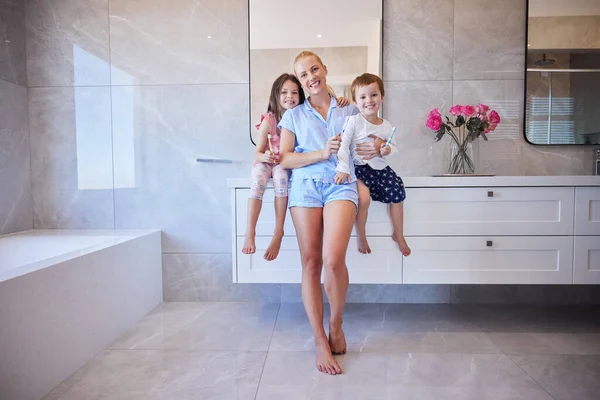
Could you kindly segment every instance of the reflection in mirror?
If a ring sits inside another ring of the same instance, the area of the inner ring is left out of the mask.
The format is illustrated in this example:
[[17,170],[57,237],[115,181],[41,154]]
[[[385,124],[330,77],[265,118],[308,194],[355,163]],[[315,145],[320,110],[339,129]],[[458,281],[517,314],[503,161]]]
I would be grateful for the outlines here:
[[600,144],[600,94],[600,0],[529,0],[528,5],[525,123],[525,135],[532,144]]
[[277,77],[285,72],[293,74],[293,62],[296,55],[303,50],[309,50],[318,54],[328,69],[328,83],[337,96],[342,96],[350,99],[350,84],[354,78],[365,72],[381,75],[382,0],[375,1],[351,0],[304,0],[300,2],[289,0],[249,0],[250,33],[250,64],[251,138],[257,133],[253,125],[259,122],[261,113],[266,112],[271,86]]

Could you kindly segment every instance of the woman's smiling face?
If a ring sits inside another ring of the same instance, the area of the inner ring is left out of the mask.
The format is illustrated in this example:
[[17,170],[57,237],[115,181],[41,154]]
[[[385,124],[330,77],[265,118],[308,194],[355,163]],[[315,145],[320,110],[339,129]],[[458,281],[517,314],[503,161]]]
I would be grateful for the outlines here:
[[302,57],[297,61],[294,67],[296,75],[303,86],[310,95],[316,95],[324,91],[327,92],[327,84],[326,82],[327,68],[319,62],[315,56]]

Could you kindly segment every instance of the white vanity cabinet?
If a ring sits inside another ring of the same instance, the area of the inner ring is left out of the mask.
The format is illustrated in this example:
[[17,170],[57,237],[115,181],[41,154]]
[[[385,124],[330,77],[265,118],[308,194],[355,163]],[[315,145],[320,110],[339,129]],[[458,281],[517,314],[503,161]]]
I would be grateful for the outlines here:
[[[407,190],[405,205],[405,235],[413,254],[404,258],[390,237],[392,231],[386,207],[380,203],[372,202],[366,231],[373,254],[358,254],[354,232],[349,245],[347,260],[351,283],[462,284],[600,284],[600,176],[565,176],[560,177],[428,177],[403,179]],[[257,228],[255,255],[242,255],[247,215],[247,205],[250,183],[247,179],[228,179],[232,195],[233,235],[233,281],[243,283],[299,283],[301,279],[301,261],[292,221],[289,212],[286,218],[285,235],[279,256],[275,261],[268,262],[263,259],[263,254],[269,243],[274,229],[273,190],[267,189]]]

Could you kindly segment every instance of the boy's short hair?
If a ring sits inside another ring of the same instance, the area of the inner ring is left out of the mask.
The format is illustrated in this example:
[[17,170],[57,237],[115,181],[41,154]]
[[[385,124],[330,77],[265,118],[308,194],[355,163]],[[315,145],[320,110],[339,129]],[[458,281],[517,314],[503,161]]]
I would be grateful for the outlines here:
[[374,74],[369,73],[365,73],[355,78],[351,85],[351,91],[352,99],[356,102],[355,95],[357,88],[369,85],[373,83],[377,83],[382,96],[386,95],[385,94],[384,86],[383,82],[380,77]]

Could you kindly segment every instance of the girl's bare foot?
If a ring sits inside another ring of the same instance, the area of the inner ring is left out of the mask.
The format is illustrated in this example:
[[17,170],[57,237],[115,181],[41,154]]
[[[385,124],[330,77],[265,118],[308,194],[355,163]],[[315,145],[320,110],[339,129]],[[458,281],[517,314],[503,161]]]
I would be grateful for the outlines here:
[[278,234],[274,235],[269,245],[264,254],[264,258],[265,260],[270,261],[275,260],[279,253],[282,240],[283,236],[283,234]]
[[324,339],[316,342],[317,359],[316,362],[317,369],[321,372],[331,375],[336,375],[343,373],[339,365],[333,356],[331,349],[328,342]]
[[347,348],[345,336],[343,331],[341,327],[337,328],[330,327],[329,334],[329,343],[332,354],[336,355],[345,354]]
[[411,254],[411,250],[408,245],[403,235],[397,235],[393,234],[392,238],[397,244],[403,256],[408,256]]
[[359,236],[357,237],[358,251],[362,254],[370,254],[371,252],[367,239],[364,237]]
[[247,233],[245,236],[245,240],[244,245],[242,249],[242,253],[245,254],[254,254],[256,250],[255,240],[255,236],[253,233],[252,235]]

